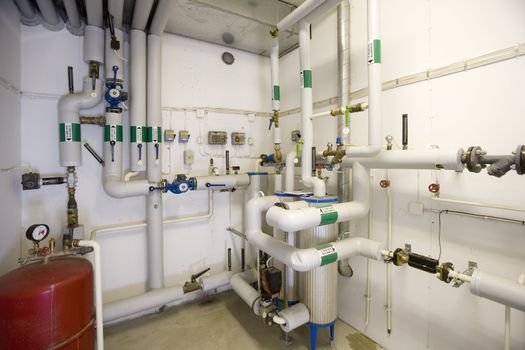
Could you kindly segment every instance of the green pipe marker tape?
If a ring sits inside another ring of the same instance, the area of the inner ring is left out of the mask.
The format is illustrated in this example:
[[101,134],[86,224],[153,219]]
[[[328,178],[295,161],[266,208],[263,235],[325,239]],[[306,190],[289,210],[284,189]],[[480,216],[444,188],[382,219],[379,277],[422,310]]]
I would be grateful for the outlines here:
[[[161,143],[162,141],[161,127],[160,126],[158,127],[146,127],[146,142]],[[156,134],[155,135],[154,130],[156,130]]]
[[336,249],[330,244],[324,244],[322,245],[316,247],[316,248],[321,257],[321,266],[322,266],[336,262],[337,260],[338,255]]
[[80,142],[81,140],[81,129],[80,124],[76,123],[60,123],[59,126],[59,141],[62,142]]
[[147,136],[145,131],[146,127],[142,126],[130,126],[130,142],[135,143],[143,143],[147,141]]
[[274,85],[273,88],[273,99],[276,100],[280,100],[280,86],[278,85]]
[[320,225],[324,225],[331,224],[337,222],[338,217],[338,213],[335,207],[331,205],[324,207],[320,207],[318,208],[320,212],[321,217],[321,221]]
[[312,88],[312,71],[310,70],[305,70],[301,73],[302,75],[303,81],[303,88]]
[[107,142],[114,141],[118,142],[122,142],[123,140],[123,129],[122,125],[114,124],[106,124],[104,128],[104,141]]
[[381,63],[381,40],[377,39],[374,39],[368,43],[368,63],[370,64]]

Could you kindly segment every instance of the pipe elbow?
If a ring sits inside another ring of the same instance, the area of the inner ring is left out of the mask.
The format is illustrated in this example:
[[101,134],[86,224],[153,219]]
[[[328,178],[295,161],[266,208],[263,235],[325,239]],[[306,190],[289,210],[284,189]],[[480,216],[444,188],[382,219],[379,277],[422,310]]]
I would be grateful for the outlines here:
[[145,195],[149,193],[149,184],[147,180],[136,180],[127,182],[121,181],[119,177],[109,176],[104,178],[103,182],[103,186],[105,193],[114,198],[124,198],[136,196],[141,196]]
[[90,108],[94,107],[100,103],[102,99],[102,81],[98,79],[96,80],[95,89],[92,89],[92,80],[88,78],[84,80],[83,92],[65,95],[61,97],[58,103],[59,118],[60,122],[71,122],[78,121],[80,109]]
[[299,249],[292,254],[290,258],[291,266],[295,271],[304,272],[310,271],[320,266],[321,266],[321,257],[315,248],[310,248],[306,249]]

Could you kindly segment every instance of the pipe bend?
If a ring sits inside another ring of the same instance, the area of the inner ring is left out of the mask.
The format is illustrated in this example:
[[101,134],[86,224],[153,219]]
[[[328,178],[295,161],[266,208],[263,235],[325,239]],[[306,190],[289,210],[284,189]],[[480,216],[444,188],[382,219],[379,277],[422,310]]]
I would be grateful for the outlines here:
[[317,226],[320,224],[320,215],[318,209],[309,207],[300,209],[289,210],[274,206],[269,208],[266,214],[266,220],[269,225],[286,232],[293,232]]
[[114,198],[125,198],[135,196],[141,196],[145,195],[149,193],[149,184],[147,180],[132,180],[127,182],[123,181],[117,176],[108,176],[103,179],[103,186],[105,193]]
[[83,86],[83,91],[78,93],[70,94],[62,96],[58,102],[59,122],[78,122],[79,114],[80,109],[92,108],[99,104],[102,99],[102,81],[98,79],[96,81],[95,90],[92,90],[92,82],[91,78],[85,78]]

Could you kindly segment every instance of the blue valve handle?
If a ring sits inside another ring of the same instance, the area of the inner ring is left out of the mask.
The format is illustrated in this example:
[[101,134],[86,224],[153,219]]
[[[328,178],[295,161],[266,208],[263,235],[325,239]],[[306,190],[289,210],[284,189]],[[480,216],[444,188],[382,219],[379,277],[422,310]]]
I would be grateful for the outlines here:
[[118,65],[117,67],[116,65],[112,67],[113,73],[114,73],[114,77],[113,79],[115,86],[116,84],[116,80],[117,82],[116,76],[117,78]]
[[110,141],[111,148],[111,152],[112,162],[116,161],[114,159],[114,147],[116,143],[113,139],[112,141]]
[[157,143],[154,145],[155,149],[155,159],[158,160],[159,158],[159,144]]
[[138,160],[140,161],[142,157],[142,144],[139,144],[137,145],[138,149]]

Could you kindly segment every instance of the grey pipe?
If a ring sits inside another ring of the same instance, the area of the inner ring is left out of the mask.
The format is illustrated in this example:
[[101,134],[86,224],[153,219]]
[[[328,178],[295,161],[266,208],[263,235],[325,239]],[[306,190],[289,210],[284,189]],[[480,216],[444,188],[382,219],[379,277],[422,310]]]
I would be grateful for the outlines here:
[[159,0],[154,16],[153,20],[150,26],[150,34],[157,35],[162,35],[164,31],[170,16],[173,4],[173,1],[169,0]]
[[48,29],[54,31],[58,31],[64,28],[64,24],[58,14],[52,0],[35,0],[39,8],[41,15],[43,19],[43,25]]
[[152,7],[155,0],[141,0],[135,2],[135,4],[132,21],[132,29],[136,29],[144,31],[147,25],[151,12]]
[[28,26],[35,26],[41,23],[41,20],[36,10],[32,4],[29,0],[15,0],[15,4],[16,4],[21,14],[21,22]]
[[67,14],[68,20],[66,27],[69,31],[71,33],[75,35],[79,36],[83,35],[84,30],[83,29],[83,24],[80,18],[78,8],[75,0],[62,0]]
[[122,0],[109,0],[108,3],[108,9],[109,13],[113,16],[113,20],[114,28],[122,30],[123,19],[124,1]]
[[102,28],[103,26],[103,0],[85,0],[86,8],[87,20],[88,24]]

